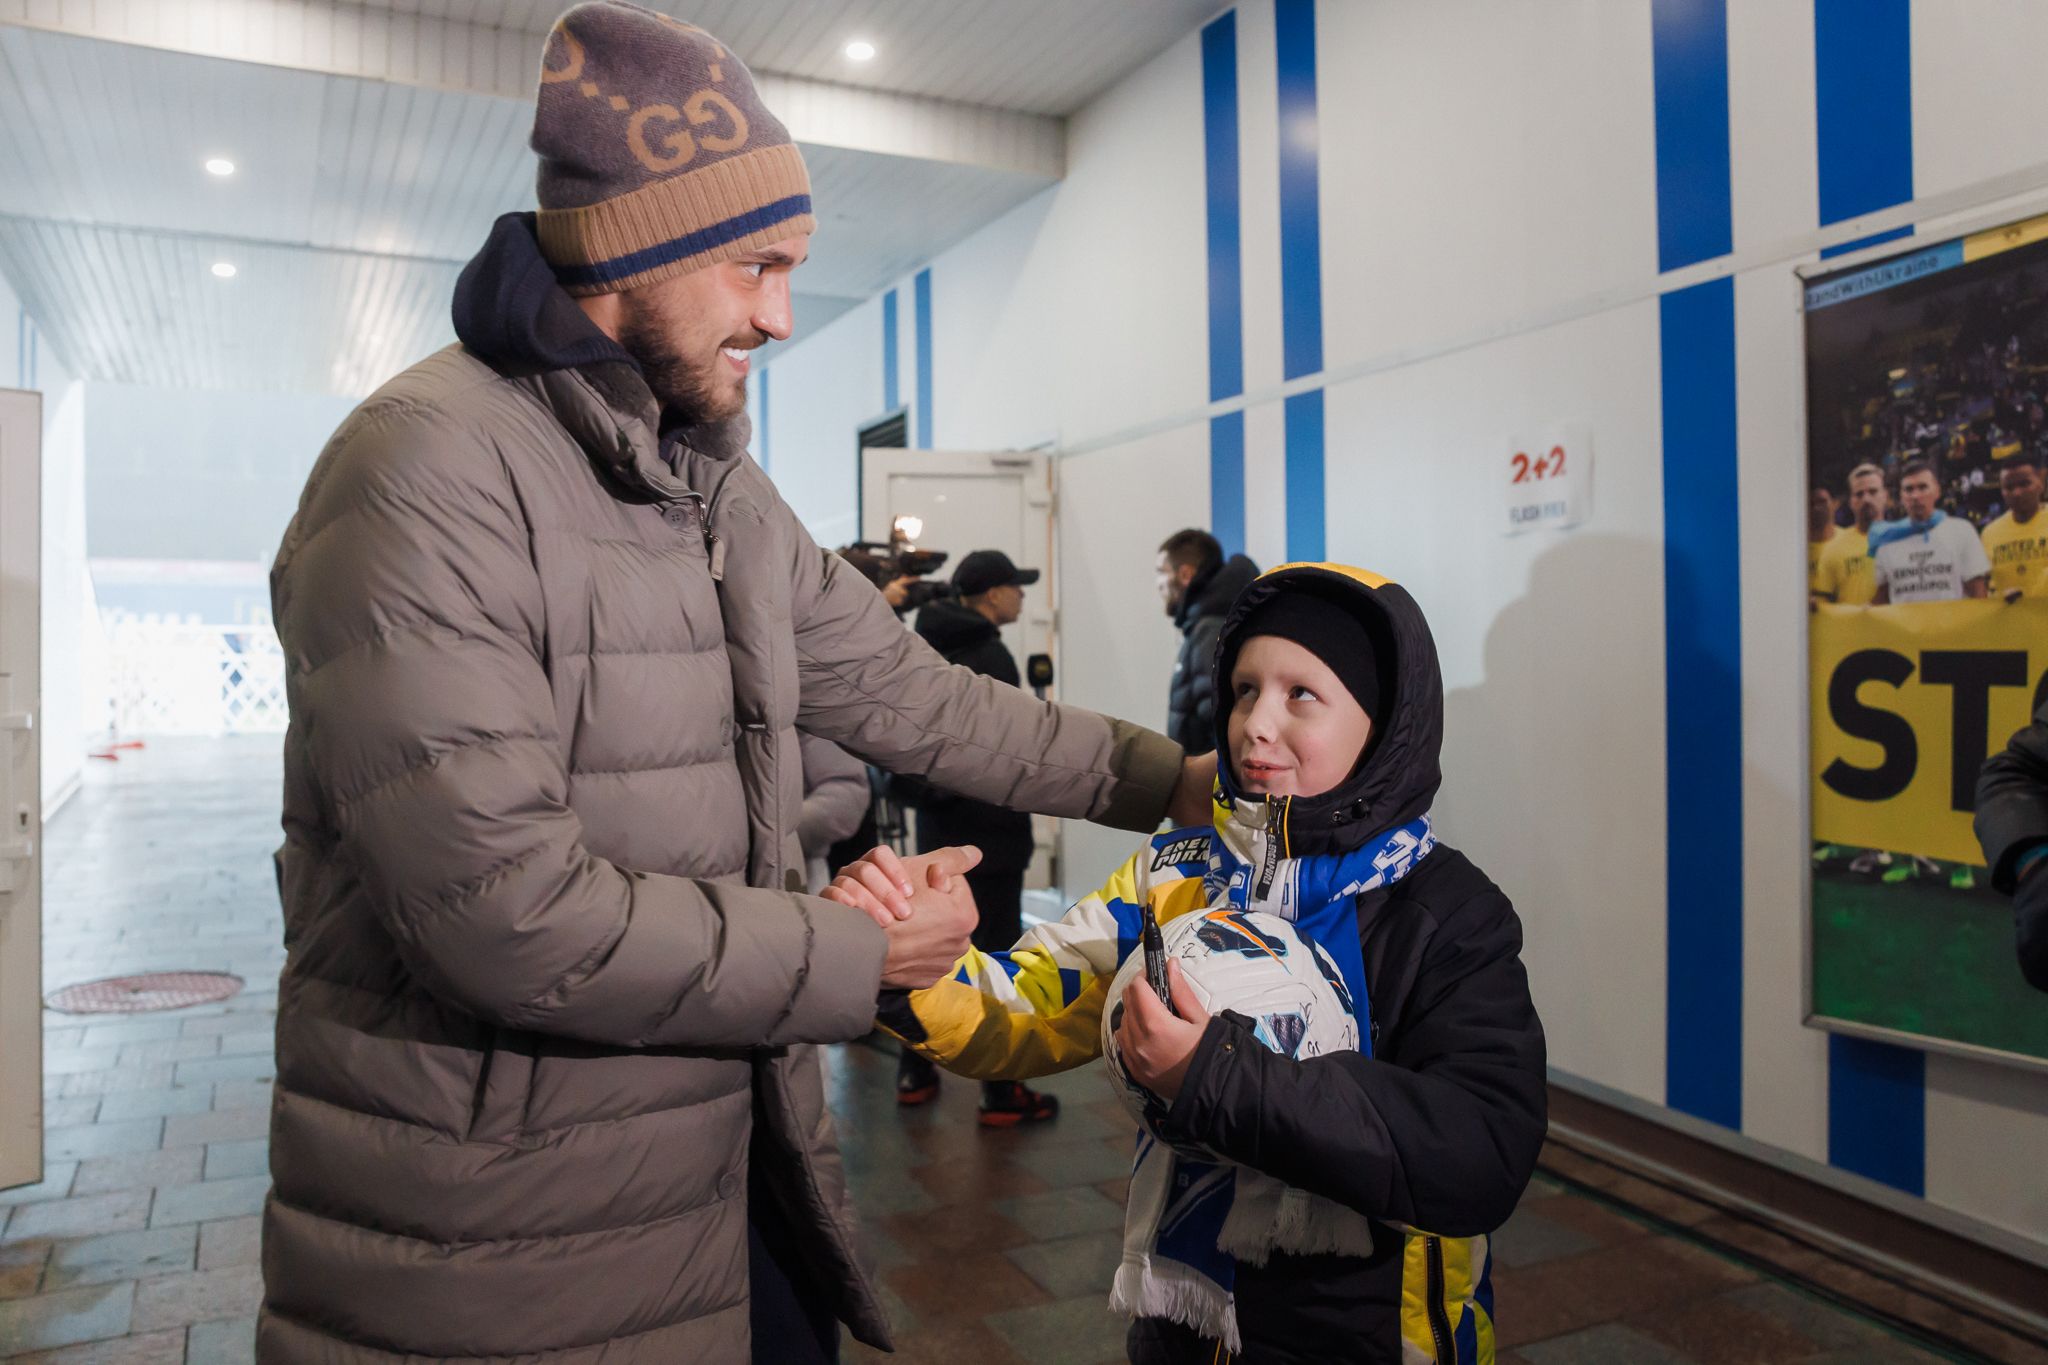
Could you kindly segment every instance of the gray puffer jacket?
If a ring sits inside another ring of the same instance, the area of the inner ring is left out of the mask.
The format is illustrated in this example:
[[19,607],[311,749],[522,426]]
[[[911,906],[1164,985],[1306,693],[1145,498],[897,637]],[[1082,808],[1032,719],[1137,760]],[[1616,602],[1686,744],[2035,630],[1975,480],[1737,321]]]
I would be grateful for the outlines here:
[[862,1269],[814,1044],[857,1037],[870,1027],[886,940],[865,915],[801,894],[799,726],[872,761],[989,799],[1141,829],[1155,823],[1178,771],[1179,751],[1160,737],[952,669],[898,623],[868,581],[814,545],[744,449],[745,421],[663,437],[639,371],[548,282],[524,221],[511,217],[464,277],[465,339],[394,379],[349,416],[317,463],[273,569],[274,611],[291,670],[282,873],[289,958],[282,978],[258,1358],[265,1361],[523,1360],[583,1365],[748,1360],[748,1169],[808,1259],[790,1271],[869,1343],[886,1343],[888,1325]]

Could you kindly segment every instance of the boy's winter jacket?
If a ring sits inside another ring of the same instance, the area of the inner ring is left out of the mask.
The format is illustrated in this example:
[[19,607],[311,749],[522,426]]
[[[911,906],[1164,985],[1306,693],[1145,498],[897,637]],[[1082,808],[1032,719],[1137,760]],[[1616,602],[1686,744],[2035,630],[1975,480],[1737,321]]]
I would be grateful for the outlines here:
[[[1242,595],[1225,624],[1215,662],[1220,696],[1248,614],[1278,590],[1324,592],[1366,617],[1392,646],[1391,695],[1359,773],[1329,793],[1304,799],[1238,797],[1224,762],[1213,826],[1161,833],[1059,922],[1033,927],[1008,955],[971,954],[946,982],[884,1003],[883,1022],[930,1059],[969,1076],[1022,1078],[1070,1068],[1098,1056],[1101,1014],[1116,966],[1137,946],[1140,908],[1149,903],[1161,922],[1227,900],[1300,922],[1340,895],[1353,897],[1370,1019],[1360,1020],[1369,1048],[1297,1062],[1256,1044],[1244,1020],[1225,1014],[1211,1020],[1160,1133],[1172,1143],[1198,1146],[1361,1212],[1376,1224],[1370,1258],[1275,1255],[1264,1267],[1237,1266],[1234,1293],[1245,1361],[1492,1361],[1494,1354],[1488,1234],[1509,1216],[1531,1175],[1546,1126],[1544,1041],[1519,958],[1521,928],[1508,898],[1460,852],[1440,844],[1390,848],[1380,858],[1416,860],[1404,875],[1375,876],[1356,854],[1427,814],[1440,781],[1441,683],[1433,644],[1418,606],[1398,585],[1342,566],[1292,565],[1270,572]],[[1135,1361],[1211,1360],[1216,1345],[1170,1325],[1143,1319],[1131,1331]],[[1227,754],[1225,707],[1215,737]]]

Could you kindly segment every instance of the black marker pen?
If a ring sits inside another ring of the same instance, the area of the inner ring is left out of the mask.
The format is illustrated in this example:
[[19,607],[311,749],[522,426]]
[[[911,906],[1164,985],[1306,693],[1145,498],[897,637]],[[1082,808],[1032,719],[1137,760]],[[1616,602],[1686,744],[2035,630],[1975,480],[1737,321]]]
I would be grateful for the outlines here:
[[1142,907],[1141,938],[1145,961],[1145,974],[1153,990],[1169,1011],[1175,1013],[1169,982],[1162,935],[1152,907],[1148,902]]

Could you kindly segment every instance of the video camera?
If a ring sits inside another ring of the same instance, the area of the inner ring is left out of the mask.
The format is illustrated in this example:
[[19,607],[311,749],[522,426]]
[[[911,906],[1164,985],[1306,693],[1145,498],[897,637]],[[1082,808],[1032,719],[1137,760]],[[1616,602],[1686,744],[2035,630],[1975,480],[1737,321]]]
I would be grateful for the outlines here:
[[[927,579],[948,561],[948,552],[918,549],[913,542],[922,529],[922,519],[912,516],[898,516],[892,524],[889,542],[855,541],[841,550],[840,554],[864,573],[881,589],[903,578]],[[907,585],[903,601],[896,609],[900,615],[913,611],[933,601],[956,597],[956,591],[950,582],[919,581]]]

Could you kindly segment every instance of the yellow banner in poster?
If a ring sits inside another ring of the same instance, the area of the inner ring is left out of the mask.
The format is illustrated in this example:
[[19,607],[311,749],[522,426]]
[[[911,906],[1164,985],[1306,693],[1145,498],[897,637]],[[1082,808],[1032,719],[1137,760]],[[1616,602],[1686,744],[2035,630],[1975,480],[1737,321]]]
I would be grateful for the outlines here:
[[2048,690],[2048,599],[2024,598],[2014,603],[1982,600],[1869,607],[1820,605],[1811,622],[1813,835],[1817,841],[1981,865],[1984,860],[1972,827],[1975,783],[1983,760],[2026,723]]

